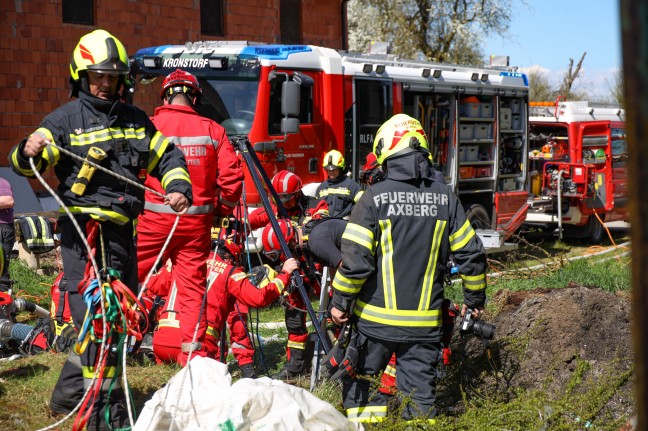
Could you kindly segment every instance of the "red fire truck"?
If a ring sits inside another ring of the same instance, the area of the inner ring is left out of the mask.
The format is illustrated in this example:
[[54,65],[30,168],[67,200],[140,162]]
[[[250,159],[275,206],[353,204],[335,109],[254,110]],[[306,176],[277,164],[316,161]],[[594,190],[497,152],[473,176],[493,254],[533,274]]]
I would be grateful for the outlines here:
[[[196,74],[205,92],[200,112],[222,124],[230,136],[243,135],[248,137],[269,176],[283,169],[295,172],[307,183],[318,183],[325,179],[322,163],[323,154],[335,148],[344,154],[352,177],[356,179],[367,154],[371,151],[375,133],[382,123],[396,113],[406,113],[420,120],[429,138],[436,166],[459,196],[476,228],[500,232],[494,241],[501,241],[525,222],[527,206],[527,124],[528,83],[525,75],[509,69],[488,69],[403,60],[394,56],[350,53],[310,45],[269,45],[244,42],[215,41],[159,46],[139,50],[132,58],[132,69],[139,86],[180,68]],[[258,202],[258,196],[252,187],[246,187],[248,203]]]
[[593,243],[601,243],[604,233],[603,222],[628,220],[628,203],[626,169],[627,154],[624,110],[617,107],[595,106],[585,101],[566,101],[561,96],[554,102],[530,102],[529,133],[530,198],[526,224],[553,231],[558,226],[561,237],[563,232],[568,237],[589,239]]

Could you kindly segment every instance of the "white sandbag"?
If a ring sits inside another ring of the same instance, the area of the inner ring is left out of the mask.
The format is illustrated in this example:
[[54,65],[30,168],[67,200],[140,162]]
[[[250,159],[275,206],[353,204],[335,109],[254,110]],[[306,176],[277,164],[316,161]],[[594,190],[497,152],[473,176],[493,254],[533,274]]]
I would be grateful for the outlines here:
[[132,431],[203,431],[216,429],[250,431],[261,429],[269,431],[325,431],[329,430],[354,431],[363,429],[360,424],[350,422],[330,404],[316,397],[307,390],[265,377],[257,379],[240,379],[232,385],[226,365],[208,358],[196,357],[191,359],[190,368],[186,367],[177,374],[147,402]]

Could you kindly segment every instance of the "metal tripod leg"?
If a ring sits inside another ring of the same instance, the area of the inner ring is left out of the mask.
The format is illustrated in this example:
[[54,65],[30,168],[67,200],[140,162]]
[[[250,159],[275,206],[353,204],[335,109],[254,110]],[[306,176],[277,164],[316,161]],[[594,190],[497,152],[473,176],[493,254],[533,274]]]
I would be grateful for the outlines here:
[[[319,324],[325,334],[326,334],[326,312],[328,308],[330,283],[329,269],[328,267],[324,267],[322,272],[319,308]],[[315,341],[313,358],[312,363],[312,369],[310,387],[310,391],[314,390],[315,386],[320,379],[320,366],[321,358],[326,354],[318,338]]]
[[[281,230],[268,197],[261,182],[260,175],[266,182],[266,186],[274,198],[277,205],[281,213],[285,214],[285,209],[281,204],[276,192],[272,187],[271,183],[246,137],[232,142],[243,157],[247,165],[264,208],[268,215],[271,226],[275,232],[280,232]],[[301,297],[324,351],[328,353],[331,347],[330,341],[318,323],[319,321],[310,303],[309,295],[305,288],[301,277],[298,270],[294,270],[291,280]],[[278,240],[285,256],[293,256],[283,235],[278,235]]]

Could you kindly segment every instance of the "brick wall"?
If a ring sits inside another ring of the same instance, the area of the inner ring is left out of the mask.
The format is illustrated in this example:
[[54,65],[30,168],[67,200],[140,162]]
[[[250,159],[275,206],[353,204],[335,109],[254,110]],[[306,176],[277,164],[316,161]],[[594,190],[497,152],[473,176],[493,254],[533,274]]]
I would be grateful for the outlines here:
[[[224,37],[202,36],[200,32],[200,0],[94,0],[94,26],[62,24],[62,0],[2,0],[0,4],[0,16],[4,17],[0,29],[0,113],[0,166],[7,166],[7,155],[12,146],[34,130],[44,116],[69,100],[69,63],[72,51],[81,36],[97,28],[104,28],[121,40],[130,54],[143,47],[165,44],[182,44],[187,41],[206,40],[247,40],[277,44],[280,39],[279,16],[279,0],[252,0],[224,1]],[[302,43],[324,46],[338,49],[342,48],[341,11],[340,0],[302,0],[301,5]],[[153,88],[147,88],[143,94],[136,94],[135,103],[151,114],[159,100]],[[35,189],[43,188],[36,182],[31,182]],[[48,182],[52,183],[52,173],[47,173]]]

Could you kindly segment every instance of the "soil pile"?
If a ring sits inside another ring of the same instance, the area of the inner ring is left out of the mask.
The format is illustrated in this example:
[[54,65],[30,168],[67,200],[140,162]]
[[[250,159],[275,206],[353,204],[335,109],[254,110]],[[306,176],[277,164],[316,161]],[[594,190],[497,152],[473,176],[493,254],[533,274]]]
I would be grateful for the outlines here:
[[[462,411],[461,400],[451,386],[459,384],[469,397],[488,395],[504,400],[514,396],[517,388],[539,390],[559,396],[565,393],[566,388],[575,387],[575,391],[602,384],[613,374],[619,375],[632,370],[632,359],[629,293],[609,293],[597,288],[570,285],[561,289],[539,289],[521,292],[500,291],[492,298],[493,310],[482,318],[497,326],[495,337],[488,350],[479,338],[473,336],[455,337],[453,344],[453,364],[447,380],[441,383],[439,404],[444,405],[449,413]],[[605,410],[614,412],[616,417],[633,415],[634,401],[632,378],[626,378],[606,404]]]

